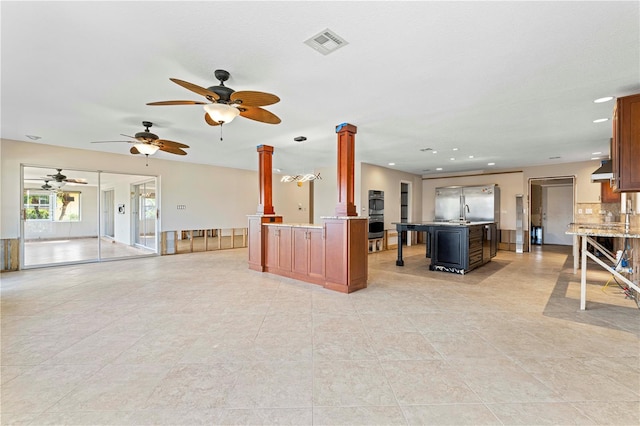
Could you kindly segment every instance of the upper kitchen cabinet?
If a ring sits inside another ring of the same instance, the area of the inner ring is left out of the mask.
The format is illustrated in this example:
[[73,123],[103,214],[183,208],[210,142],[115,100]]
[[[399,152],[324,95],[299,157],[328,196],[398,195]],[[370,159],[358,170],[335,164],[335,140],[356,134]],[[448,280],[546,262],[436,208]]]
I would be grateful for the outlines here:
[[611,154],[614,180],[613,184],[615,192],[636,192],[640,191],[640,168],[639,164],[640,154],[640,94],[623,97],[617,99],[613,114],[613,141]]

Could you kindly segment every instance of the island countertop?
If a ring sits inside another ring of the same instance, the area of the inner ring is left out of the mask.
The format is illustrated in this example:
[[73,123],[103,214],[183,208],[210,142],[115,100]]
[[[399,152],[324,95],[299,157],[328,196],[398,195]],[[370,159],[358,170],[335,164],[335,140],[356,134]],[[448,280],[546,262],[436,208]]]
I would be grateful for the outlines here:
[[602,237],[635,238],[640,238],[640,229],[636,228],[626,229],[624,223],[614,222],[609,223],[570,223],[565,233],[571,235],[578,235]]
[[484,221],[473,222],[453,221],[422,221],[420,222],[392,222],[393,225],[404,227],[419,227],[442,226],[453,226],[466,227],[478,225],[488,225],[496,222]]

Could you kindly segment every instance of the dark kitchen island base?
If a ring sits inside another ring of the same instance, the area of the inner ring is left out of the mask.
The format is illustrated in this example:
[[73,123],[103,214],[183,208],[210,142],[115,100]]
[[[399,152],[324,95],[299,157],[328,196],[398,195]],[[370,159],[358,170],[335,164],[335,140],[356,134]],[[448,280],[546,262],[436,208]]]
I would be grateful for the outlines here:
[[490,261],[491,257],[495,256],[497,248],[497,235],[496,224],[492,222],[422,222],[418,223],[395,223],[398,234],[398,256],[396,266],[405,266],[402,257],[402,231],[417,231],[426,233],[426,257],[431,259],[429,270],[464,274]]

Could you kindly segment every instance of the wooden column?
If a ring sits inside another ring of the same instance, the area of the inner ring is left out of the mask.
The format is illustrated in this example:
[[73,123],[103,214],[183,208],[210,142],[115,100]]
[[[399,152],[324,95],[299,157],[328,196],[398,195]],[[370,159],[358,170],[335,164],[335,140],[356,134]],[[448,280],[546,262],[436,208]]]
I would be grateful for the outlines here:
[[355,135],[357,132],[357,127],[348,123],[344,123],[336,126],[336,133],[338,134],[337,143],[337,172],[338,194],[338,203],[335,210],[336,216],[358,216],[354,202],[354,179],[355,173],[354,169],[355,161]]
[[257,151],[259,154],[259,202],[256,213],[261,214],[269,215],[276,214],[272,203],[272,158],[274,149],[272,146],[264,145],[257,146]]

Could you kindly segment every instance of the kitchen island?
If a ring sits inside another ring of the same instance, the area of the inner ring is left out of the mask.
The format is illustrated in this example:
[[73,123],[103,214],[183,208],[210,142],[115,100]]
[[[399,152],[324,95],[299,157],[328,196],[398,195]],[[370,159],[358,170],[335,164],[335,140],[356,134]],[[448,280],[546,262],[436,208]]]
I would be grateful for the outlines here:
[[395,223],[398,236],[398,256],[396,266],[404,266],[404,261],[402,257],[402,232],[407,231],[426,232],[426,257],[431,259],[429,270],[464,274],[487,263],[495,254],[497,249],[496,226],[495,222],[481,222],[452,221],[448,222],[429,222]]

